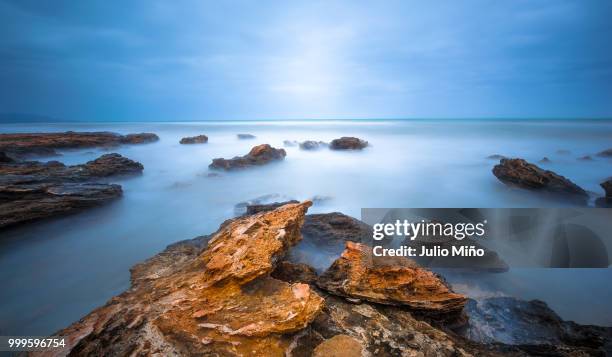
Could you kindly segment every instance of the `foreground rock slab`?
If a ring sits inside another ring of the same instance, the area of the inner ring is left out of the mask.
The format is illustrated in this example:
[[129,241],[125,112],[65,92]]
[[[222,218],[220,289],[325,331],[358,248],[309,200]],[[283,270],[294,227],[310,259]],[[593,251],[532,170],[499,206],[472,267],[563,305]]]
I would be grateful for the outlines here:
[[101,147],[112,147],[124,144],[140,144],[152,142],[159,140],[158,135],[151,133],[143,133],[123,135],[111,132],[69,132],[49,133],[28,133],[0,134],[0,151],[5,153],[14,158],[22,158],[30,156],[46,156],[57,155],[56,149],[71,149]]
[[545,170],[522,159],[502,159],[499,164],[494,167],[492,171],[495,176],[505,184],[531,190],[543,192],[582,203],[586,203],[588,196],[586,191],[568,179],[551,171]]
[[207,143],[208,141],[208,137],[205,135],[200,135],[196,136],[190,137],[185,137],[180,140],[180,144],[196,144]]
[[268,144],[264,144],[253,147],[248,154],[241,157],[235,157],[231,159],[215,158],[208,168],[214,169],[233,170],[246,168],[248,167],[264,165],[273,161],[283,160],[286,155],[285,149],[277,149],[272,147]]
[[411,260],[400,257],[383,257],[379,259],[373,256],[371,247],[361,244],[348,241],[344,252],[318,280],[318,284],[322,289],[341,296],[369,301],[382,304],[406,306],[418,312],[424,312],[433,316],[458,318],[467,300],[463,295],[453,293],[441,278],[435,274],[419,267]]
[[359,150],[363,149],[368,146],[368,142],[364,140],[354,137],[340,137],[342,138],[332,140],[330,144],[330,149],[335,150]]

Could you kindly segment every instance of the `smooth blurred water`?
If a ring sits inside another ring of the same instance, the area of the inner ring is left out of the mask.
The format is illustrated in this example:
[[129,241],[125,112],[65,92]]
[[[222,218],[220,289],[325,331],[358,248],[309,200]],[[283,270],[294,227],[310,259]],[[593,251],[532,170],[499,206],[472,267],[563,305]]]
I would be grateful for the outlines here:
[[[597,152],[612,147],[612,121],[415,120],[411,121],[296,121],[244,122],[1,124],[0,132],[83,131],[107,130],[122,133],[155,132],[161,140],[153,144],[124,146],[112,150],[144,164],[143,176],[113,181],[123,185],[124,197],[110,204],[78,214],[0,232],[0,335],[47,335],[73,322],[129,286],[129,267],[157,253],[173,242],[213,232],[223,220],[233,216],[236,203],[269,194],[302,200],[318,195],[332,198],[310,208],[311,213],[339,211],[359,218],[361,207],[557,207],[564,204],[504,186],[490,172],[496,161],[485,158],[492,154],[521,157],[535,163],[546,155],[552,162],[541,166],[563,175],[597,195],[604,194],[598,183],[612,175],[612,160],[593,156]],[[585,323],[612,325],[612,308],[608,303],[612,297],[612,270],[592,270],[509,272],[493,278],[501,292],[519,297],[543,299],[565,318]],[[281,148],[283,140],[330,140],[343,136],[357,136],[369,141],[371,146],[361,152],[303,151],[296,147],[288,147],[286,160],[268,166],[207,177],[209,164],[213,158],[243,155],[254,145],[265,143]],[[68,164],[84,163],[106,152],[98,148],[65,152],[57,159]],[[207,134],[210,142],[200,145],[179,145],[180,137]],[[237,140],[236,133],[251,133],[258,137],[252,140]],[[595,159],[589,162],[576,160],[587,153]],[[559,149],[572,151],[569,155],[557,154]]]

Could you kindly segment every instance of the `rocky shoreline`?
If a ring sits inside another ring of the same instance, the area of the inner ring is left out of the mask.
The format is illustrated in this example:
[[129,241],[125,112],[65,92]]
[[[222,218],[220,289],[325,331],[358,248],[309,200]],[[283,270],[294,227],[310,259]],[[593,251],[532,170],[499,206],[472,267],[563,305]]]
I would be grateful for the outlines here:
[[[541,302],[524,302],[513,299],[480,301],[478,305],[451,290],[436,276],[408,262],[391,262],[384,266],[368,264],[358,243],[347,243],[347,249],[333,266],[319,277],[311,267],[286,260],[291,247],[316,233],[319,239],[331,239],[338,243],[356,235],[356,225],[350,224],[332,226],[315,223],[316,228],[301,236],[312,217],[306,214],[310,201],[260,209],[258,213],[238,217],[224,222],[216,233],[171,245],[163,252],[132,268],[132,287],[72,325],[57,333],[67,337],[67,347],[55,355],[129,355],[324,356],[331,351],[353,352],[344,355],[407,356],[522,356],[535,355],[576,356],[603,356],[609,345],[611,329],[585,326],[562,321]],[[465,311],[469,320],[455,320],[455,326],[437,318],[435,311]],[[514,318],[526,332],[523,338],[519,335],[510,340],[503,338]],[[432,302],[455,301],[451,305],[405,304],[422,298],[427,302],[429,293]],[[554,337],[539,340],[530,335],[539,331]],[[513,312],[509,316],[494,307],[501,303]],[[349,291],[341,281],[344,276],[351,281]],[[322,222],[321,214],[313,222]]]

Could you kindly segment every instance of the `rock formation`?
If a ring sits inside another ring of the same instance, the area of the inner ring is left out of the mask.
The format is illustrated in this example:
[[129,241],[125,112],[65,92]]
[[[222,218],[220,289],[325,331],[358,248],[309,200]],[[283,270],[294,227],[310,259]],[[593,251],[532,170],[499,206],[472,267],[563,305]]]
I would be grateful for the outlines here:
[[492,171],[495,176],[505,184],[531,190],[543,192],[556,195],[560,197],[569,199],[583,203],[588,199],[588,195],[586,191],[575,184],[568,179],[553,172],[539,168],[538,166],[529,163],[522,159],[502,159],[499,164],[494,167]]
[[598,156],[605,157],[612,157],[612,148],[601,151],[597,154]]
[[612,177],[611,177],[604,181],[605,182],[600,183],[600,186],[604,189],[605,193],[605,195],[606,196],[597,198],[595,202],[597,206],[607,208],[612,208]]
[[464,296],[452,292],[448,286],[436,274],[421,268],[411,260],[401,257],[377,257],[373,256],[371,247],[361,244],[348,241],[344,252],[318,280],[319,287],[337,295],[384,304],[405,306],[415,311],[428,313],[430,315],[447,318],[455,318],[459,316],[467,300]]
[[124,144],[141,144],[156,141],[159,139],[157,135],[150,133],[145,133],[122,135],[110,132],[75,132],[69,131],[58,133],[30,133],[0,134],[0,150],[13,158],[22,158],[30,156],[48,156],[57,155],[56,149],[70,149],[100,147],[112,147]]
[[256,138],[256,136],[251,134],[237,134],[237,138],[240,139],[252,139]]
[[355,137],[340,137],[342,138],[332,140],[330,144],[330,149],[337,150],[360,150],[368,146],[368,142]]
[[207,143],[208,139],[209,138],[205,135],[200,135],[196,136],[190,137],[185,137],[180,140],[180,144],[194,144]]
[[143,165],[114,153],[105,155],[81,165],[67,166],[60,162],[52,161],[44,163],[32,161],[15,161],[7,163],[0,163],[0,228],[48,217],[75,212],[86,208],[100,205],[122,195],[121,186],[113,184],[91,182],[97,179],[110,176],[142,173]]
[[266,164],[270,162],[284,159],[286,153],[284,149],[277,149],[272,147],[268,144],[264,144],[253,147],[248,154],[240,157],[235,157],[231,159],[215,158],[208,168],[215,169],[232,170],[245,168],[253,166],[258,166]]

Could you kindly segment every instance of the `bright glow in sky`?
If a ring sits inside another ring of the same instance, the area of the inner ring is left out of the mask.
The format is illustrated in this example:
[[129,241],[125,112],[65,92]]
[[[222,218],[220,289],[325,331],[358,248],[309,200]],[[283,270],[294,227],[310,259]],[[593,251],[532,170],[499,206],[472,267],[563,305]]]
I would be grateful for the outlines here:
[[612,21],[612,1],[553,0],[499,2],[482,0],[462,1],[233,1],[223,2],[139,0],[129,2],[16,0],[0,2],[0,112],[30,113],[77,120],[162,120],[332,118],[529,117],[612,117]]

